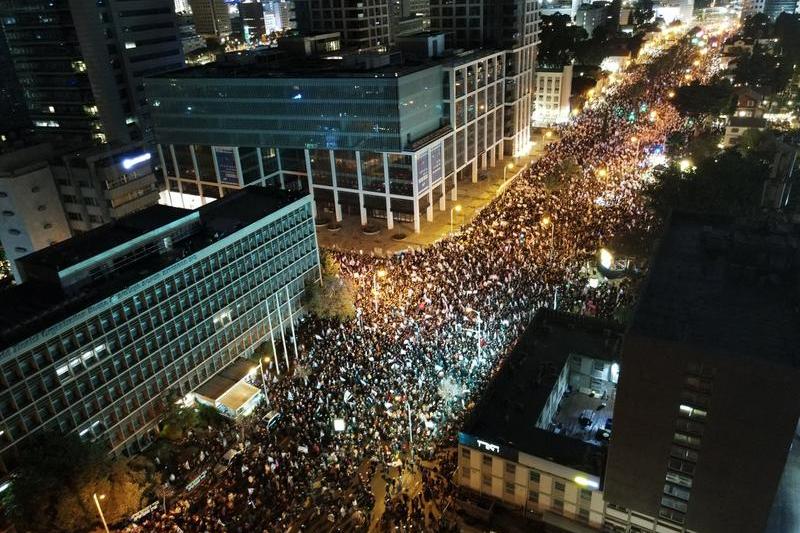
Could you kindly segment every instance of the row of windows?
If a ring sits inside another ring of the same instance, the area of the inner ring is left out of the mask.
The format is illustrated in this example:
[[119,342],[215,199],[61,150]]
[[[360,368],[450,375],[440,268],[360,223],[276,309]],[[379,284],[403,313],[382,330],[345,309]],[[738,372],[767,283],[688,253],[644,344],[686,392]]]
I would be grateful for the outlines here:
[[[265,280],[281,284],[312,269],[316,265],[313,237],[307,237],[303,246],[295,246],[296,250],[306,250],[306,256],[300,257],[300,251],[291,253],[293,267],[290,272],[284,271],[289,265],[288,261],[284,263],[284,270],[274,281],[268,277],[273,274],[262,268],[249,275],[260,284],[250,284],[255,292],[249,292],[235,300],[236,289],[227,294],[227,302],[235,302],[234,315],[241,315],[238,311],[250,309],[249,314],[241,313],[242,319],[228,327],[221,328],[205,323],[171,342],[165,339],[168,344],[155,343],[153,336],[113,358],[106,358],[102,365],[57,389],[52,395],[41,390],[33,392],[43,400],[37,402],[35,411],[32,407],[7,422],[11,438],[18,438],[18,433],[31,429],[47,418],[71,405],[72,420],[76,423],[90,419],[97,412],[115,401],[121,395],[135,388],[169,365],[178,365],[178,377],[198,363],[183,357],[195,347],[216,335],[217,350],[264,316],[264,306],[260,305],[266,296]],[[108,353],[104,346],[99,346],[96,350],[78,360],[72,359],[67,366],[70,377],[79,366],[93,363]]]

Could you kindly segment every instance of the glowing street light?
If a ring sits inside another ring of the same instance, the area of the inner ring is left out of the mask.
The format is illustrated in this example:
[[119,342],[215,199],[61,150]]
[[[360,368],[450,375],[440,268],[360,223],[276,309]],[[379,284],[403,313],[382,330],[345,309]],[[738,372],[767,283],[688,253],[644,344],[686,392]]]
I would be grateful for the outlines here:
[[604,168],[602,168],[597,171],[598,178],[599,177],[605,179],[608,175],[608,171]]
[[614,259],[613,255],[610,251],[605,248],[601,248],[599,254],[600,264],[605,270],[610,270],[612,265],[613,265]]
[[649,117],[650,121],[655,121],[657,118],[657,114],[655,110],[654,110],[649,113]]
[[545,138],[549,139],[552,138],[553,133],[551,130],[547,130],[544,135],[545,137]]
[[96,506],[103,525],[106,533],[110,533],[110,532],[99,501],[105,499],[105,494],[97,495],[97,493],[93,493],[93,499]]
[[375,313],[378,314],[378,304],[379,288],[378,279],[386,277],[388,275],[387,271],[383,269],[380,269],[373,273],[373,289],[374,301]]
[[683,173],[687,172],[693,168],[693,165],[691,160],[687,159],[682,159],[679,163],[679,168],[682,173]]
[[454,213],[460,213],[462,210],[462,206],[459,204],[454,205],[450,210],[450,222],[451,228],[450,232],[453,233],[454,229]]
[[670,90],[668,93],[668,98],[670,98],[670,99],[674,98],[676,94],[674,90]]
[[503,176],[504,182],[506,179],[506,175],[508,170],[510,170],[514,168],[514,164],[512,163],[508,163],[508,164],[504,166],[504,171]]

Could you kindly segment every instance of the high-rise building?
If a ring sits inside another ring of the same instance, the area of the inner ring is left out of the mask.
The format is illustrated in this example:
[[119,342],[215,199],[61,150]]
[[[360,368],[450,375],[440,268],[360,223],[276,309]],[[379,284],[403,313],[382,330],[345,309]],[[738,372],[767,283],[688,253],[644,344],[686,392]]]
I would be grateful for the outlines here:
[[572,64],[557,68],[538,68],[535,74],[535,95],[533,117],[533,123],[537,126],[545,126],[566,122],[570,115],[570,104],[573,70]]
[[22,281],[16,262],[18,258],[71,237],[71,231],[61,204],[58,191],[47,159],[53,155],[47,146],[34,146],[0,155],[0,243],[10,264],[12,274],[17,282]]
[[427,30],[430,23],[429,19],[430,5],[429,0],[389,0],[390,37],[393,43],[400,36],[413,34],[415,32]]
[[18,137],[22,132],[30,127],[30,123],[21,88],[10,55],[5,36],[0,30],[0,118],[1,116],[0,126],[0,151],[11,142],[13,137]]
[[335,4],[326,0],[296,0],[297,28],[304,33],[312,34],[338,32],[341,36],[342,47],[359,50],[380,50],[388,47],[390,41],[389,0],[343,0]]
[[663,239],[624,343],[614,420],[605,479],[606,531],[737,533],[763,532],[800,416],[800,396],[796,393],[800,376],[797,281],[800,262],[797,244],[800,233],[795,226],[740,223],[721,217],[675,213]]
[[0,196],[4,209],[0,224],[3,228],[0,239],[11,263],[12,271],[17,282],[23,281],[16,263],[18,258],[70,237],[97,227],[158,203],[159,193],[150,153],[139,142],[115,147],[108,145],[85,147],[81,149],[54,148],[49,144],[30,146],[0,156],[0,167],[4,179],[0,179]]
[[228,6],[224,0],[189,0],[193,16],[194,25],[198,35],[208,38],[223,40],[230,36],[232,31],[231,19]]
[[238,7],[240,16],[242,21],[244,41],[250,43],[258,43],[264,35],[266,30],[265,25],[265,18],[264,7],[260,0],[242,0]]
[[529,132],[532,108],[533,79],[536,57],[536,47],[539,41],[539,3],[535,0],[430,0],[431,31],[446,33],[451,46],[458,48],[492,48],[506,51],[505,96],[504,100],[505,112],[504,129],[505,153],[515,155],[526,153],[531,147]]
[[191,13],[191,8],[189,0],[174,0],[175,8],[175,13]]
[[[227,378],[257,346],[274,338],[282,360],[297,356],[280,340],[289,337],[282,331],[301,315],[305,283],[320,279],[319,259],[310,198],[251,186],[194,211],[158,205],[25,257],[20,263],[25,282],[3,292],[3,306],[0,310],[0,374],[3,384],[0,399],[2,435],[0,450],[5,468],[13,467],[15,449],[37,432],[49,429],[108,441],[113,452],[134,451],[151,441],[168,398],[193,398],[193,390],[205,397],[214,396],[201,386],[222,371]],[[250,397],[227,407],[235,412],[252,404],[253,387],[243,387]]]
[[[460,181],[478,181],[480,170],[495,166],[503,158],[504,124],[504,99],[508,95],[506,51],[482,50],[459,54],[444,51],[444,36],[427,34],[402,39],[401,54],[342,54],[333,33],[296,43],[299,50],[321,49],[333,58],[302,57],[271,49],[258,61],[230,62],[192,68],[149,79],[146,83],[157,124],[159,148],[169,192],[178,199],[217,198],[224,190],[262,183],[302,189],[313,194],[315,210],[321,215],[327,212],[338,221],[346,214],[358,216],[365,225],[369,218],[384,220],[391,230],[395,219],[413,223],[418,232],[423,219],[432,220],[434,209],[445,210],[447,200],[456,201]],[[529,117],[519,137],[529,138]]]
[[278,9],[279,27],[284,30],[297,28],[295,12],[295,5],[293,1],[289,0],[280,0],[278,3]]
[[792,14],[796,13],[798,1],[796,0],[765,0],[763,11],[766,16],[771,20],[775,20],[782,13],[787,13]]
[[149,137],[149,122],[141,81],[144,76],[182,66],[183,57],[175,23],[173,0],[110,0],[103,2],[71,2],[67,0],[0,0],[0,16],[12,59],[34,128],[41,133],[105,142],[126,142]]

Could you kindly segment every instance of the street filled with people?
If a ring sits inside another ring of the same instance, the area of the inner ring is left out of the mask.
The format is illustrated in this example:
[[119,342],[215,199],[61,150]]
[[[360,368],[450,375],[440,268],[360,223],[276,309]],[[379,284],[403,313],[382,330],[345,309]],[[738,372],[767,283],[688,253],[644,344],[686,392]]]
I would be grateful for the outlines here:
[[[335,252],[342,276],[355,282],[357,317],[342,324],[309,318],[297,329],[298,359],[289,345],[293,377],[270,370],[266,386],[269,402],[259,407],[249,423],[226,430],[211,429],[189,437],[202,453],[175,471],[166,472],[175,493],[146,516],[127,526],[127,531],[244,532],[275,531],[445,531],[454,526],[446,510],[452,508],[456,442],[459,425],[537,309],[548,308],[607,317],[636,297],[628,284],[590,284],[588,262],[617,236],[647,230],[658,223],[646,208],[641,192],[654,153],[658,153],[667,135],[685,123],[669,102],[676,86],[707,75],[714,65],[714,44],[698,46],[689,34],[650,47],[565,125],[557,129],[556,141],[472,222],[424,250],[381,259],[367,254]],[[184,491],[184,484],[203,469],[210,473],[197,487]],[[263,421],[265,412],[281,413],[274,426]],[[567,160],[574,171],[563,171]]]

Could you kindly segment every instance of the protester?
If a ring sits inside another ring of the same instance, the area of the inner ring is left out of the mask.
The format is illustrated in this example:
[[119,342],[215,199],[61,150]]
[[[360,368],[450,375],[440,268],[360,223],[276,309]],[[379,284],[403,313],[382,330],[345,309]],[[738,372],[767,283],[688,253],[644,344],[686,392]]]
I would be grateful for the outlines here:
[[[237,430],[195,436],[194,444],[204,454],[184,472],[167,472],[185,483],[189,474],[213,467],[225,451],[233,448],[241,451],[193,492],[176,496],[165,513],[162,508],[129,527],[131,531],[240,532],[333,529],[365,530],[373,519],[378,530],[445,531],[448,527],[444,511],[452,501],[455,437],[465,411],[479,395],[537,309],[556,305],[561,310],[606,316],[633,297],[624,283],[590,288],[586,261],[614,236],[654,224],[640,194],[648,153],[683,123],[669,103],[668,92],[682,81],[684,69],[697,55],[688,40],[682,40],[660,55],[631,67],[622,80],[557,132],[560,138],[498,198],[457,233],[419,252],[383,259],[361,254],[337,253],[343,275],[355,280],[358,318],[340,325],[309,319],[298,332],[299,360],[293,363],[304,368],[307,379],[273,378],[267,384],[271,407],[283,414],[279,424],[269,430],[259,419],[268,407],[261,405],[243,439]],[[578,175],[554,188],[547,181],[564,160],[577,161]],[[345,431],[334,431],[333,419],[344,419]],[[374,276],[378,270],[386,270],[386,277]]]

